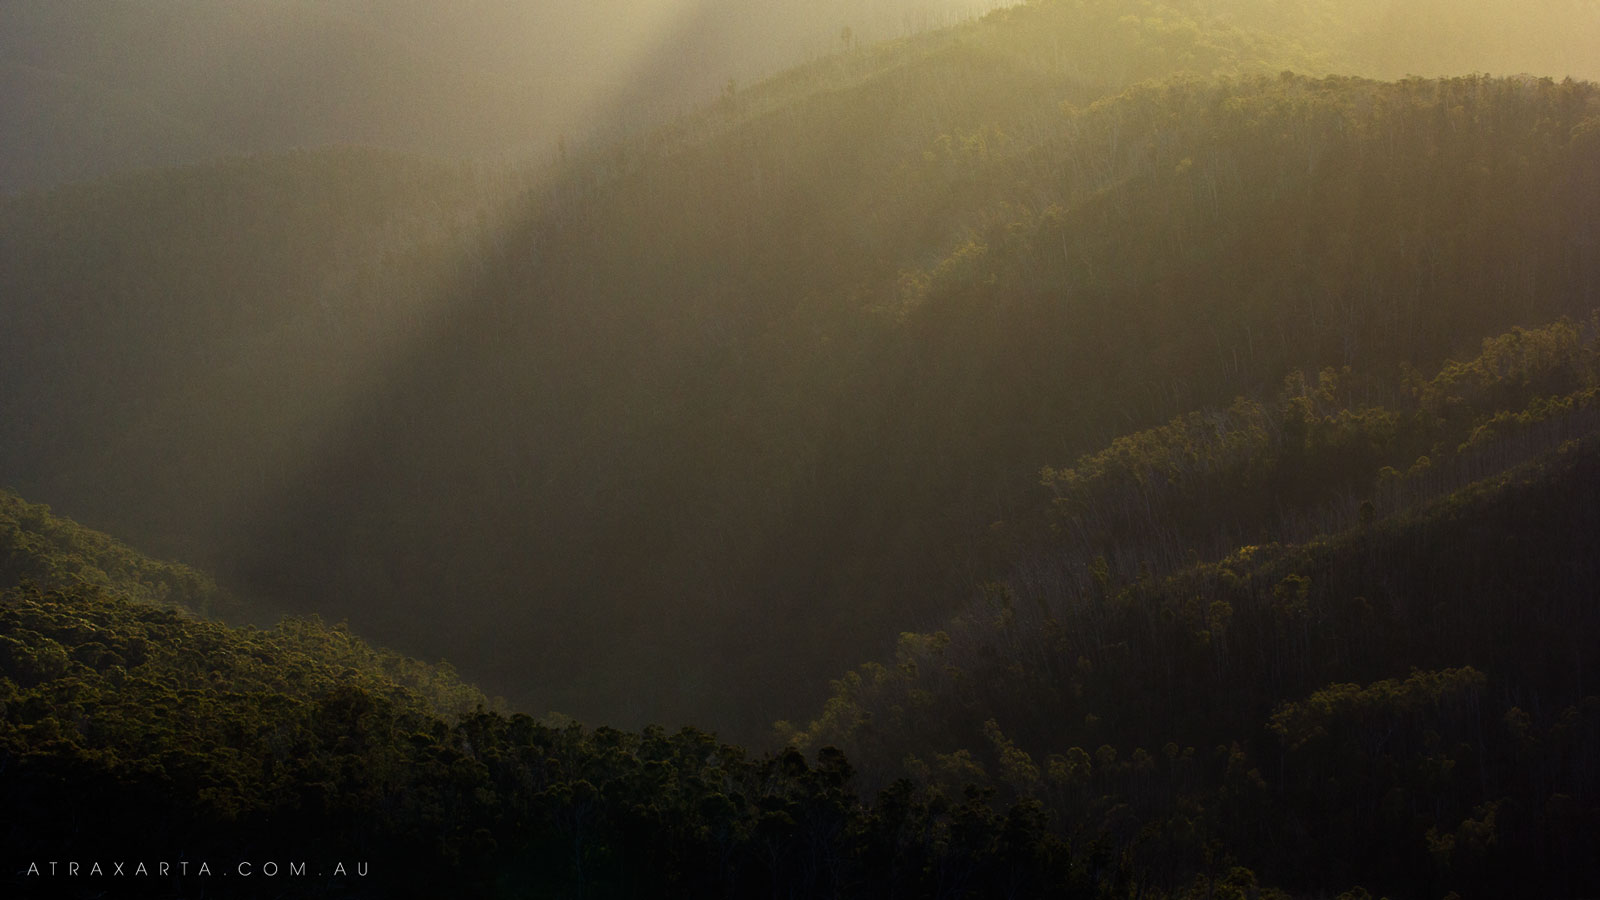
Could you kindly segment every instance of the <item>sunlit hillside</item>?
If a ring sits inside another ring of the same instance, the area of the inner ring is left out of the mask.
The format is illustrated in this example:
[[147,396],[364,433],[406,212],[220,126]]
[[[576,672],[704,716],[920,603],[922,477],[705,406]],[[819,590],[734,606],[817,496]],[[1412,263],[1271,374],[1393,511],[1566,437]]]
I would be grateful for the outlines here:
[[120,178],[11,202],[6,211],[8,472],[25,493],[209,568],[253,601],[348,618],[366,633],[425,655],[445,655],[517,702],[614,722],[687,719],[756,730],[816,696],[824,679],[949,610],[984,573],[983,530],[1027,501],[1036,468],[1193,407],[1273,389],[1291,367],[1432,365],[1489,334],[1594,304],[1592,88],[1535,79],[1376,82],[1279,76],[1286,67],[1329,67],[1336,52],[1226,17],[1140,16],[1113,4],[1032,4],[947,32],[836,54],[768,83],[728,93],[709,111],[605,148],[575,148],[552,168],[513,174],[341,150]]
[[[154,791],[171,826],[149,846],[193,838],[219,854],[272,852],[274,821],[391,865],[416,859],[419,896],[471,868],[464,892],[490,896],[826,896],[1363,897],[1584,896],[1595,891],[1595,701],[1583,651],[1596,643],[1593,495],[1600,205],[1600,3],[1038,0],[963,19],[973,6],[605,3],[583,19],[541,4],[159,2],[4,6],[7,145],[49,162],[21,180],[94,177],[0,199],[0,483],[9,487],[0,710],[0,788],[25,807],[116,797],[115,827],[72,846],[106,846],[139,833],[129,812]],[[194,699],[231,726],[139,724],[174,696]],[[69,815],[12,835],[38,854],[74,839]],[[183,565],[150,561],[57,513]],[[160,633],[178,650],[133,658]],[[122,52],[160,36],[162,54]]]

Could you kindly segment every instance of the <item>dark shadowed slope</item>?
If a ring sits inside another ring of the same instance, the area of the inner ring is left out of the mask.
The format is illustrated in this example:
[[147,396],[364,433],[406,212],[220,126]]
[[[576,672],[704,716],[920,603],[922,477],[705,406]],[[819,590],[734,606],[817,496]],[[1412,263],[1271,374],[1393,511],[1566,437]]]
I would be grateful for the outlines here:
[[1592,664],[1600,623],[1594,601],[1600,580],[1600,347],[1594,329],[1565,322],[1484,341],[1481,355],[1409,382],[1390,404],[1371,405],[1351,372],[1292,379],[1273,402],[1197,412],[1157,429],[1129,435],[1045,477],[1050,509],[999,534],[1012,565],[939,632],[903,635],[893,663],[868,665],[840,680],[821,717],[795,740],[843,748],[872,785],[903,776],[988,785],[1001,798],[1042,802],[1056,828],[1079,841],[1103,841],[1159,884],[1182,882],[1195,867],[1247,865],[1270,882],[1309,895],[1359,884],[1388,896],[1587,896],[1600,882],[1593,856],[1600,788],[1592,761],[1600,745],[1600,700]]

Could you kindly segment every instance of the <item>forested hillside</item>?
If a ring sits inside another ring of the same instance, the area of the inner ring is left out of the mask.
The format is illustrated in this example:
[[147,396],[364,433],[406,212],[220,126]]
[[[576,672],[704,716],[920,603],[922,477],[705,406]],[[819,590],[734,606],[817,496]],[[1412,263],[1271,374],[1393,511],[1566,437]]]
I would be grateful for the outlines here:
[[[542,14],[507,3],[370,5],[116,3],[96,43],[78,45],[70,5],[0,4],[29,23],[1,36],[5,140],[46,147],[87,120],[138,123],[127,161],[198,160],[0,198],[0,485],[0,644],[0,794],[10,888],[49,892],[62,885],[22,874],[33,858],[311,859],[320,869],[286,882],[133,883],[154,895],[687,897],[1576,898],[1600,894],[1600,692],[1594,685],[1600,551],[1600,86],[1600,4],[1359,0],[1038,0],[878,44],[828,23],[826,52],[764,81],[731,81],[664,125],[618,131],[629,90],[671,89],[672,58],[627,55],[638,81],[592,106],[592,130],[521,163],[446,161],[487,122],[528,126],[511,25]],[[190,57],[122,59],[117,33],[180,40],[182,25],[233,36]],[[420,107],[361,108],[389,65],[432,117],[417,144],[383,137]],[[661,47],[715,45],[726,23],[707,5]],[[206,78],[220,96],[176,112],[145,91]],[[428,41],[472,36],[483,59],[454,67]],[[104,172],[95,143],[60,141],[68,170]],[[278,44],[304,52],[271,83],[249,77]],[[239,22],[304,13],[260,43]],[[307,148],[336,124],[373,146]],[[218,121],[263,133],[218,139]],[[350,40],[395,52],[346,56]],[[372,880],[331,870],[361,860]]]
[[908,775],[947,784],[982,783],[1005,798],[1039,800],[1065,835],[1111,842],[1142,871],[1167,879],[1227,857],[1298,893],[1357,883],[1396,896],[1585,896],[1600,880],[1593,856],[1600,718],[1592,661],[1600,626],[1591,602],[1599,576],[1600,348],[1593,330],[1565,322],[1484,341],[1481,355],[1423,378],[1412,371],[1389,407],[1361,402],[1350,372],[1292,377],[1273,401],[1191,413],[1044,474],[1040,515],[1003,536],[1014,565],[941,631],[903,634],[893,663],[867,665],[838,682],[822,716],[790,740],[842,748],[872,785]]
[[[758,896],[988,895],[1024,882],[1033,890],[1113,897],[1132,877],[1092,847],[1074,851],[1048,830],[1037,806],[996,807],[982,795],[907,783],[866,802],[857,794],[849,761],[830,748],[809,759],[793,749],[758,757],[693,728],[632,733],[499,712],[447,666],[430,666],[381,650],[315,619],[286,619],[273,629],[231,628],[195,617],[183,604],[212,595],[212,585],[185,568],[144,558],[115,541],[7,494],[0,571],[0,801],[20,814],[6,817],[4,886],[8,896],[251,897]],[[176,577],[188,587],[151,595],[151,584]]]
[[[26,870],[36,860],[187,860],[195,870],[172,880],[87,874],[66,884],[72,895],[203,896],[226,885],[233,896],[861,896],[1276,897],[1299,896],[1586,896],[1600,881],[1594,858],[1600,706],[1583,668],[1600,628],[1586,604],[1596,583],[1597,344],[1569,323],[1486,341],[1482,356],[1411,383],[1405,409],[1352,408],[1340,401],[1338,375],[1290,383],[1274,405],[1185,417],[1045,475],[1051,499],[1014,571],[944,632],[904,635],[894,666],[869,666],[841,681],[823,719],[789,738],[812,749],[756,757],[698,730],[623,732],[495,712],[447,667],[422,666],[308,619],[237,630],[195,618],[178,605],[215,593],[208,581],[8,496],[3,579],[0,636],[0,795],[31,815],[8,819],[9,891],[62,897],[62,879]],[[1310,508],[1313,539],[1244,547],[1217,561],[1163,568],[1146,557],[1129,577],[1103,555],[1081,564],[1075,524],[1165,512],[1175,524],[1213,507],[1220,494],[1238,498],[1226,516],[1261,522]],[[1256,503],[1290,474],[1321,477],[1327,491]],[[239,861],[272,860],[286,877],[240,881]],[[1434,450],[1405,469],[1373,466],[1424,443]]]
[[1600,94],[1588,83],[1519,76],[1382,81],[1283,74],[1285,67],[1325,72],[1348,52],[1337,39],[1307,46],[1316,8],[1307,4],[1275,30],[1223,6],[1034,3],[949,31],[827,57],[661,129],[519,174],[446,167],[368,152],[309,153],[110,180],[6,203],[0,266],[7,280],[5,473],[20,491],[210,570],[246,599],[349,619],[361,633],[425,656],[446,656],[520,705],[633,726],[654,719],[716,722],[748,736],[816,701],[827,676],[889,650],[894,633],[944,616],[991,565],[981,534],[1029,505],[1036,469],[1196,407],[1269,396],[1290,370],[1347,366],[1389,385],[1403,362],[1426,370],[1491,334],[1596,307]]

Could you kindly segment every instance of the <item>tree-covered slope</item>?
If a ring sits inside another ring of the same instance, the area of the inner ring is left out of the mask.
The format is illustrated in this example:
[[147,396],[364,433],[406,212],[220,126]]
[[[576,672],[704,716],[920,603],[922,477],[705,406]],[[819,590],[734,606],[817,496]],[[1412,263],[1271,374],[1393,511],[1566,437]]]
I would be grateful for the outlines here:
[[220,615],[233,610],[233,604],[211,578],[184,565],[154,560],[103,534],[53,515],[47,506],[29,503],[9,492],[0,492],[0,583],[0,587],[12,588],[26,581],[42,588],[62,588],[82,584],[104,587],[141,602],[172,607],[203,615]]
[[893,665],[869,665],[838,682],[824,714],[796,739],[841,746],[873,783],[907,771],[951,783],[988,783],[1007,797],[1038,798],[1064,834],[1110,840],[1158,883],[1228,859],[1250,867],[1271,883],[1307,894],[1359,884],[1395,896],[1584,896],[1600,879],[1591,853],[1599,785],[1588,761],[1600,746],[1600,706],[1592,676],[1600,521],[1595,516],[1600,457],[1594,330],[1561,323],[1485,341],[1479,357],[1411,380],[1392,406],[1372,406],[1350,397],[1348,375],[1292,380],[1271,405],[1242,401],[1123,438],[1067,468],[1045,470],[1051,508],[1030,535],[1019,523],[1010,536],[1011,568],[942,631],[904,635]]
[[[8,818],[8,889],[24,895],[204,896],[220,890],[239,896],[587,896],[1312,897],[1363,885],[1388,896],[1582,896],[1594,887],[1596,704],[1582,666],[1600,628],[1587,604],[1596,584],[1597,348],[1589,329],[1562,322],[1485,341],[1479,357],[1409,379],[1391,409],[1353,403],[1348,372],[1292,379],[1276,401],[1184,417],[1046,474],[1048,509],[1001,553],[1015,568],[945,632],[904,636],[895,666],[869,666],[839,683],[825,716],[796,738],[815,750],[756,757],[694,729],[630,733],[493,713],[449,671],[401,659],[312,620],[236,630],[149,600],[154,573],[181,572],[10,497],[5,579],[31,579],[0,594],[0,797],[29,815]],[[1215,561],[1169,562],[1203,520],[1267,534],[1319,529],[1310,539],[1240,548]],[[1094,537],[1120,549],[1151,512],[1173,528],[1108,561]],[[28,863],[77,859],[84,871],[70,880]],[[190,868],[161,878],[131,874],[176,858]],[[47,591],[30,582],[40,571],[68,586]],[[1395,469],[1420,446],[1431,455]]]
[[[1587,896],[1598,891],[1595,648],[1600,424],[1600,87],[1559,77],[1594,33],[1594,3],[1494,4],[1259,2],[1040,1],[957,28],[826,56],[647,133],[568,147],[537,171],[444,165],[374,150],[303,151],[109,179],[0,202],[0,478],[26,495],[218,574],[155,562],[9,494],[0,499],[0,798],[15,859],[216,859],[205,880],[132,884],[155,895],[216,895],[239,860],[307,858],[318,869],[263,893],[498,896],[1137,897]],[[817,720],[780,732],[805,750],[758,756],[694,728],[673,732],[644,723],[689,721],[743,738],[811,708]],[[495,712],[450,669],[372,647],[355,633],[421,658],[444,658],[529,713],[556,709],[635,732]],[[1484,49],[1555,29],[1522,75],[1461,74]],[[232,627],[184,611],[231,614],[228,599],[352,623]],[[59,894],[17,864],[8,887]],[[371,882],[328,874],[337,861],[371,865]],[[1428,25],[1448,26],[1460,40],[1429,53]]]
[[1290,370],[1350,366],[1376,380],[1436,364],[1511,326],[1586,314],[1596,304],[1600,96],[1586,83],[1526,77],[1383,81],[1279,74],[1335,71],[1342,48],[1307,45],[1309,4],[1274,24],[1215,4],[1032,3],[950,31],[835,55],[760,85],[732,90],[714,108],[624,142],[578,149],[540,174],[492,177],[373,157],[317,154],[179,172],[10,202],[0,252],[15,302],[7,305],[4,473],[23,493],[208,568],[237,592],[351,620],[362,633],[427,657],[444,655],[524,706],[635,726],[652,719],[716,722],[749,734],[808,705],[825,676],[884,652],[907,623],[938,621],[985,569],[984,529],[1030,505],[1037,468],[1198,407],[1269,396]]
[[927,785],[864,802],[855,792],[849,762],[830,748],[809,760],[794,750],[757,757],[695,729],[625,732],[496,713],[447,666],[427,666],[369,646],[344,629],[292,618],[271,629],[233,628],[197,617],[150,593],[151,575],[189,570],[141,557],[112,540],[8,495],[3,580],[0,596],[0,804],[5,805],[3,886],[8,896],[297,897],[577,896],[603,897],[883,896],[900,892],[980,896],[1022,878],[1039,890],[1105,897],[1120,876],[1091,874],[1027,805],[1008,810]]
[[[7,624],[13,679],[27,687],[65,675],[106,675],[108,667],[152,663],[148,671],[177,675],[179,690],[208,682],[231,692],[301,695],[311,684],[354,683],[415,711],[451,716],[490,704],[485,696],[459,679],[448,665],[431,666],[367,645],[343,626],[325,627],[318,618],[284,620],[272,629],[232,629],[216,620],[217,615],[243,615],[240,604],[221,590],[210,577],[181,564],[155,560],[110,537],[53,514],[49,508],[0,491],[0,587],[12,592],[14,611]],[[112,718],[140,718],[139,690],[120,691],[120,672],[97,684],[88,694],[119,709]]]
[[[1425,365],[1515,323],[1586,311],[1594,303],[1592,94],[1587,86],[1488,81],[1398,84],[1269,80],[1142,89],[1076,115],[1054,109],[1044,136],[1015,143],[953,120],[902,151],[899,132],[861,143],[857,130],[901,124],[925,77],[849,96],[850,120],[821,102],[797,123],[761,118],[742,131],[754,150],[724,141],[641,163],[562,222],[500,256],[454,332],[403,364],[406,375],[349,434],[348,457],[326,460],[306,478],[313,491],[283,497],[270,538],[252,543],[257,571],[347,540],[340,553],[374,562],[339,578],[345,594],[402,558],[425,591],[528,598],[470,625],[482,639],[552,621],[570,636],[545,656],[551,673],[591,669],[583,683],[541,702],[581,711],[595,695],[693,718],[724,707],[777,717],[799,671],[842,659],[841,633],[873,641],[942,606],[971,532],[1010,514],[1040,462],[1202,403],[1270,389],[1292,367]],[[329,563],[271,575],[284,593],[324,590]],[[448,525],[395,540],[391,523],[420,509],[449,511]],[[1440,126],[1442,113],[1482,106],[1471,133],[1496,136],[1477,148]],[[1474,182],[1485,171],[1514,170],[1529,158],[1522,183]],[[637,675],[663,673],[651,698],[638,694]],[[484,500],[459,522],[463,484]],[[393,605],[396,619],[426,615],[425,606]],[[502,664],[496,681],[523,675]]]

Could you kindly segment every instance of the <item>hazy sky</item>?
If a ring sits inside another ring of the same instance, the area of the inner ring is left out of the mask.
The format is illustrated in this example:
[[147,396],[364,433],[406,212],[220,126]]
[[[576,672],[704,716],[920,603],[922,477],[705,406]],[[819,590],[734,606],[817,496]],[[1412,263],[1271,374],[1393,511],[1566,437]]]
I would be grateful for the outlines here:
[[[609,136],[716,98],[730,79],[741,85],[843,47],[845,30],[862,44],[937,27],[1011,3],[1007,0],[499,0],[0,0],[0,194],[117,171],[297,147],[357,143],[436,155],[519,159],[551,153],[559,137]],[[1354,0],[1281,4],[1265,0],[1213,0],[1206,13],[1248,28],[1315,30],[1336,18],[1352,31],[1329,36],[1330,50],[1360,73],[1388,77],[1482,72],[1593,76],[1600,47],[1600,4],[1592,0]],[[1152,3],[1149,15],[1174,16],[1168,8]]]
[[113,171],[296,146],[363,143],[444,155],[514,156],[547,152],[560,134],[572,139],[640,124],[715,97],[730,78],[742,83],[841,47],[844,28],[864,42],[929,28],[1002,5],[994,0],[820,0],[799,4],[775,0],[141,0],[0,0],[0,192],[41,186]]

